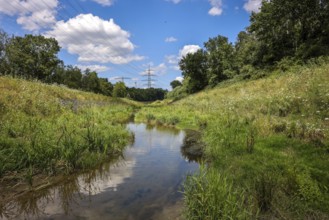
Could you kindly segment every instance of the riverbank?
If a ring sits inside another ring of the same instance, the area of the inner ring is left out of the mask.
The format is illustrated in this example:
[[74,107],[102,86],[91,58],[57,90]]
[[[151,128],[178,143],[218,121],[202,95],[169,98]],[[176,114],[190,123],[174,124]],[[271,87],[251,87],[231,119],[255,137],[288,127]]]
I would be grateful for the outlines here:
[[[127,121],[134,113],[136,122],[143,121],[151,124],[190,129],[202,132],[202,137],[187,140],[188,144],[200,139],[205,143],[201,152],[205,158],[207,166],[194,176],[187,178],[184,188],[185,202],[185,216],[189,219],[216,219],[220,218],[247,219],[329,219],[329,176],[327,172],[329,165],[328,157],[329,149],[329,64],[320,62],[306,66],[295,66],[287,71],[277,71],[262,79],[226,83],[178,101],[168,100],[142,107],[137,113],[135,110],[138,104],[125,100],[106,97],[55,86],[4,77],[0,78],[1,95],[0,100],[0,173],[2,186],[18,186],[22,183],[30,189],[47,186],[47,182],[38,182],[39,178],[48,181],[47,177],[58,177],[78,171],[87,170],[107,160],[110,156],[121,152],[131,136],[121,123]],[[190,150],[182,148],[182,154]]]
[[172,128],[129,122],[125,128],[135,135],[134,141],[128,144],[122,155],[85,172],[75,173],[61,177],[56,175],[58,183],[50,187],[32,190],[18,197],[7,201],[5,205],[0,208],[0,216],[5,219],[70,219],[74,218],[93,219],[176,219],[183,219],[181,214],[183,209],[181,187],[187,175],[198,170],[199,165],[195,162],[195,155],[188,151],[190,143],[194,150],[196,141],[193,134]]
[[200,173],[187,180],[185,184],[185,196],[186,216],[190,219],[253,219],[257,218],[264,219],[272,218],[277,219],[329,219],[329,194],[328,190],[329,180],[328,172],[329,168],[329,64],[320,60],[307,66],[294,66],[285,71],[279,70],[262,79],[227,83],[210,90],[206,90],[178,101],[173,102],[168,100],[162,105],[157,103],[153,106],[144,107],[136,115],[136,121],[147,121],[154,124],[162,124],[198,130],[204,134],[202,138],[206,145],[203,151],[208,162],[207,168],[201,169]]
[[[12,191],[20,194],[27,190],[34,190],[39,187],[43,187],[56,182],[57,177],[79,171],[87,170],[96,166],[107,160],[112,156],[120,153],[132,137],[122,124],[130,119],[138,104],[124,99],[114,99],[104,96],[70,89],[57,85],[49,85],[37,82],[31,82],[20,79],[15,79],[8,77],[0,77],[0,157],[0,174],[1,192],[9,190],[8,185]],[[9,192],[9,197],[14,194]],[[7,193],[1,193],[3,196]],[[1,200],[6,201],[3,197]]]

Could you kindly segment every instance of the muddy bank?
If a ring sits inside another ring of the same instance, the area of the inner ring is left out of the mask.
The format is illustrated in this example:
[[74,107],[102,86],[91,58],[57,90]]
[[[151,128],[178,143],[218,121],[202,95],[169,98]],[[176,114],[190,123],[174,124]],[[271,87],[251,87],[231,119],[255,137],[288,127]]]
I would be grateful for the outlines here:
[[185,132],[186,136],[185,136],[183,144],[181,148],[181,152],[184,157],[190,161],[200,162],[204,154],[203,152],[204,152],[205,145],[202,141],[202,133],[198,131],[186,129]]
[[40,174],[33,176],[33,181],[32,185],[22,178],[22,175],[16,174],[7,175],[0,180],[0,208],[6,204],[11,201],[19,198],[20,197],[32,192],[36,192],[40,190],[43,190],[61,183],[65,182],[69,176],[66,175],[48,176]]

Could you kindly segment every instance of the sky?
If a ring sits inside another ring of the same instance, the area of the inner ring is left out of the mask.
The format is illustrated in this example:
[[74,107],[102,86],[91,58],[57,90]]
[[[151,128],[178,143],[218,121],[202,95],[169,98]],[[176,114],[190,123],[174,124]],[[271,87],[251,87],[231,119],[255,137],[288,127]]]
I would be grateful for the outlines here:
[[0,0],[0,28],[11,35],[20,36],[27,34],[42,35],[55,38],[61,47],[59,57],[67,65],[77,66],[83,70],[88,68],[97,72],[100,78],[108,78],[113,84],[123,79],[127,86],[132,87],[145,88],[147,84],[147,72],[152,73],[153,87],[166,89],[170,90],[170,82],[176,79],[181,81],[182,77],[178,64],[180,59],[188,53],[192,53],[203,47],[204,43],[210,38],[220,35],[228,37],[229,41],[234,43],[239,32],[244,30],[249,24],[249,16],[252,11],[258,12],[262,0],[112,0]]

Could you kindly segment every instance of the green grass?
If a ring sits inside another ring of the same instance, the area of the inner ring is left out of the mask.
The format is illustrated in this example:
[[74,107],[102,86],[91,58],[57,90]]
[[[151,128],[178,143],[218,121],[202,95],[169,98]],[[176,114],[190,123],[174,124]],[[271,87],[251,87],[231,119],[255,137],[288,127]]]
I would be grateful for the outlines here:
[[[294,66],[285,72],[277,71],[263,79],[235,82],[222,84],[213,89],[203,91],[174,102],[168,100],[162,105],[158,103],[152,106],[142,108],[136,115],[136,120],[172,125],[181,128],[190,128],[202,131],[203,135],[203,141],[207,144],[204,150],[208,168],[188,179],[185,186],[186,211],[188,219],[219,219],[247,219],[329,219],[329,159],[329,63],[319,60],[314,64],[309,64],[305,66]],[[222,204],[221,199],[229,195],[233,197],[233,206]],[[215,198],[213,194],[218,194],[219,198]]]
[[203,219],[207,220],[214,219],[253,219],[254,216],[257,216],[257,213],[252,213],[254,210],[249,199],[245,197],[243,191],[234,188],[232,181],[216,170],[211,168],[207,169],[202,166],[199,172],[192,176],[188,176],[184,184],[184,200],[186,208],[185,216],[189,219]]
[[108,159],[113,155],[121,153],[131,136],[122,123],[128,121],[137,105],[131,101],[120,99],[114,99],[100,95],[73,90],[60,86],[48,85],[37,82],[30,82],[19,79],[14,79],[7,77],[0,77],[0,174],[0,178],[24,179],[32,184],[33,178],[36,174],[54,175],[92,168]]

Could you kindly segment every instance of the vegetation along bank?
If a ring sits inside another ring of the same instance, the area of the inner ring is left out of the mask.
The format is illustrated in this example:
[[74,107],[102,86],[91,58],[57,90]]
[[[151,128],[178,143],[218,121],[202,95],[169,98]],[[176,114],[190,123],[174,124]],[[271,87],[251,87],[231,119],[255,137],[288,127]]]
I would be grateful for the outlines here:
[[[0,162],[1,196],[5,197],[13,191],[15,187],[26,184],[33,186],[40,183],[40,179],[93,168],[116,154],[120,154],[127,143],[132,137],[121,123],[128,121],[137,104],[128,100],[111,98],[106,96],[69,89],[63,86],[49,85],[38,82],[32,82],[21,79],[14,79],[10,77],[0,77]],[[0,198],[3,202],[7,200]]]
[[[128,120],[137,104],[133,102],[64,88],[60,86],[50,85],[10,78],[17,77],[51,83],[63,84],[69,87],[116,97],[126,97],[141,101],[150,101],[163,98],[165,94],[167,99],[144,106],[136,113],[136,120],[150,123],[198,130],[202,132],[205,162],[198,173],[187,178],[184,185],[185,213],[187,219],[329,219],[329,67],[329,1],[296,1],[272,0],[263,2],[260,12],[251,14],[249,27],[238,34],[234,45],[224,36],[211,37],[200,50],[182,57],[179,63],[184,81],[172,81],[173,90],[167,94],[165,90],[126,88],[122,81],[114,86],[105,79],[98,78],[97,73],[87,70],[83,73],[77,68],[65,65],[56,57],[59,49],[56,39],[47,39],[41,36],[8,37],[4,32],[0,32],[0,75],[9,75],[0,77],[0,172],[1,182],[19,183],[23,181],[33,184],[35,176],[41,174],[46,176],[88,169],[107,159],[112,155],[120,152],[129,139],[129,135],[119,123]],[[43,47],[32,47],[29,42],[33,42]],[[35,48],[47,48],[40,51]]]
[[144,107],[136,115],[136,120],[157,124],[164,124],[184,128],[192,128],[203,132],[205,164],[199,173],[188,178],[185,183],[184,191],[187,219],[269,219],[329,219],[329,213],[329,159],[329,64],[326,60],[302,66],[293,66],[290,70],[273,72],[270,76],[256,80],[223,83],[212,89],[205,90],[177,101],[168,101]]

